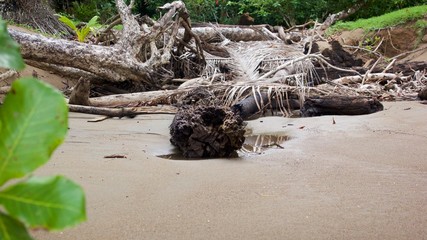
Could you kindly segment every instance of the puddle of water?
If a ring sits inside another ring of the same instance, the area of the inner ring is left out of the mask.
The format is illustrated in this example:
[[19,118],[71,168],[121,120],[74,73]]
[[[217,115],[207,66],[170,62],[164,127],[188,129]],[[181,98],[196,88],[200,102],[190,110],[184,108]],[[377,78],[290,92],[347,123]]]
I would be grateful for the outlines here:
[[[180,150],[174,150],[174,152],[169,154],[157,155],[157,157],[158,157],[171,160],[190,160],[188,161],[195,160],[203,160],[214,159],[218,159],[216,158],[187,158],[183,156],[181,152],[178,151]],[[226,158],[228,159],[238,159],[239,157],[237,152],[235,152],[229,157]]]
[[[261,154],[267,150],[271,148],[281,149],[285,148],[282,145],[284,142],[290,139],[288,136],[281,134],[261,134],[257,135],[252,135],[245,137],[245,141],[241,149],[228,159],[234,159],[239,158],[238,153],[251,154]],[[200,158],[185,158],[182,154],[178,149],[174,149],[171,153],[159,155],[156,156],[158,157],[171,160],[205,160],[209,158],[198,159]]]
[[246,137],[244,143],[242,147],[239,151],[245,153],[250,153],[261,154],[270,148],[277,148],[281,149],[285,148],[282,145],[284,142],[290,139],[289,136],[281,134],[260,134],[256,135],[251,135]]

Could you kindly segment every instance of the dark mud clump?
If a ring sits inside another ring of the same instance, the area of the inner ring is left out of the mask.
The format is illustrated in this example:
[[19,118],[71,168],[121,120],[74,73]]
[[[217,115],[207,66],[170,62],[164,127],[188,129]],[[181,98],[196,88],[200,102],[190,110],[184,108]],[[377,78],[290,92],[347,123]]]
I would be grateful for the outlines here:
[[214,99],[209,99],[209,95],[203,90],[197,90],[184,97],[181,105],[170,127],[171,143],[181,151],[184,157],[193,158],[229,157],[242,147],[245,139],[244,135],[245,131],[244,128],[245,124],[240,116],[231,111],[229,107],[222,106],[216,103]]
[[335,66],[340,67],[345,67],[362,66],[363,64],[363,60],[354,58],[351,54],[344,50],[341,45],[338,41],[332,41],[331,43],[330,41],[331,48],[327,48],[322,51],[321,54],[329,59],[328,62]]

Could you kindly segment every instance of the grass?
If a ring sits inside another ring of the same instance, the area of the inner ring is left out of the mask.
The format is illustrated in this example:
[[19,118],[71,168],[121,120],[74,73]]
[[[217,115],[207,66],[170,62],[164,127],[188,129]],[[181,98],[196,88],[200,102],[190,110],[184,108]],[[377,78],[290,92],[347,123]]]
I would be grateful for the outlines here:
[[427,28],[427,20],[421,19],[419,20],[415,23],[415,27],[418,29],[422,29]]
[[374,17],[367,19],[361,19],[354,21],[348,22],[344,22],[340,21],[338,22],[330,28],[328,30],[327,35],[346,30],[354,30],[360,28],[368,31],[390,27],[405,23],[409,21],[414,20],[420,19],[427,15],[427,5],[423,5],[421,6],[411,7],[388,13],[380,16]]
[[417,40],[416,45],[418,46],[421,42],[423,37],[426,33],[427,25],[427,20],[421,19],[420,19],[416,21],[414,25],[417,35]]

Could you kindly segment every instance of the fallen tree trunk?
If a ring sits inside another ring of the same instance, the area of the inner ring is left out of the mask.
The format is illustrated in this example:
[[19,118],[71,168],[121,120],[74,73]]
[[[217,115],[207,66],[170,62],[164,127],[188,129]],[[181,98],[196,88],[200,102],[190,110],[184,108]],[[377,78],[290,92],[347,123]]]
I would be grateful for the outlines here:
[[[116,5],[124,26],[122,36],[117,44],[111,47],[87,44],[59,39],[48,38],[40,35],[33,34],[29,34],[11,29],[8,29],[10,34],[21,46],[21,51],[24,58],[28,60],[51,64],[62,67],[71,67],[95,75],[101,79],[116,82],[131,80],[147,84],[152,85],[150,74],[164,64],[169,63],[171,56],[171,51],[174,45],[180,22],[188,22],[188,14],[184,3],[179,0],[167,5],[168,12],[151,28],[144,26],[140,26],[131,12],[131,6],[127,6],[123,0],[116,0]],[[163,41],[164,43],[160,50],[156,44],[166,31],[169,33],[168,39]],[[183,21],[174,20],[175,16]]]
[[104,96],[102,97],[90,98],[91,106],[104,107],[123,107],[128,106],[149,105],[153,105],[164,104],[168,105],[176,103],[178,98],[183,94],[189,91],[188,89],[179,89],[175,90],[163,90],[144,92],[124,94]]
[[[59,39],[51,39],[40,35],[30,34],[9,29],[9,33],[21,46],[21,53],[25,59],[53,64],[60,66],[71,67],[79,69],[96,75],[100,78],[112,81],[136,80],[147,79],[147,75],[150,65],[139,62],[123,49],[112,47],[99,46]],[[129,70],[134,69],[134,71]]]
[[196,27],[192,28],[192,32],[197,35],[203,40],[207,42],[222,42],[224,37],[230,40],[235,42],[244,41],[258,41],[277,40],[281,40],[278,36],[267,29],[265,25],[259,26],[247,26],[225,25],[221,25],[217,26],[201,27]]
[[304,117],[309,117],[325,115],[357,115],[370,114],[379,111],[383,110],[383,106],[378,100],[374,98],[358,97],[334,96],[326,96],[328,97],[313,98],[307,99],[304,104],[301,110],[301,115]]

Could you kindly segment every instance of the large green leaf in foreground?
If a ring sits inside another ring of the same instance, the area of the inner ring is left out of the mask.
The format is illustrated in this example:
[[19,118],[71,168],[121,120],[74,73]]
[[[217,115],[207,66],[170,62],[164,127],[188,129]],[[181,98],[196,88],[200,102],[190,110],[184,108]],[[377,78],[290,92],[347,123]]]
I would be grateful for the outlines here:
[[60,92],[55,90],[48,85],[36,79],[30,78],[17,80],[13,83],[11,91],[6,97],[4,103],[0,108],[0,186],[8,180],[12,178],[22,177],[29,173],[49,160],[52,153],[63,140],[67,131],[68,121],[68,109],[64,99]]
[[25,66],[24,62],[20,54],[19,45],[15,42],[12,39],[9,35],[7,30],[6,23],[2,20],[0,18],[0,67],[16,69],[16,70],[20,70],[24,68]]
[[24,182],[19,183],[9,187],[0,193],[0,202],[10,215],[28,224],[32,227],[41,227],[53,230],[62,229],[66,227],[72,226],[86,219],[85,208],[85,199],[83,191],[80,186],[69,180],[61,176],[55,176],[55,177],[31,178]]
[[22,240],[30,240],[32,239],[29,235],[24,225],[18,221],[0,212],[0,239],[3,240],[13,240],[17,239]]

